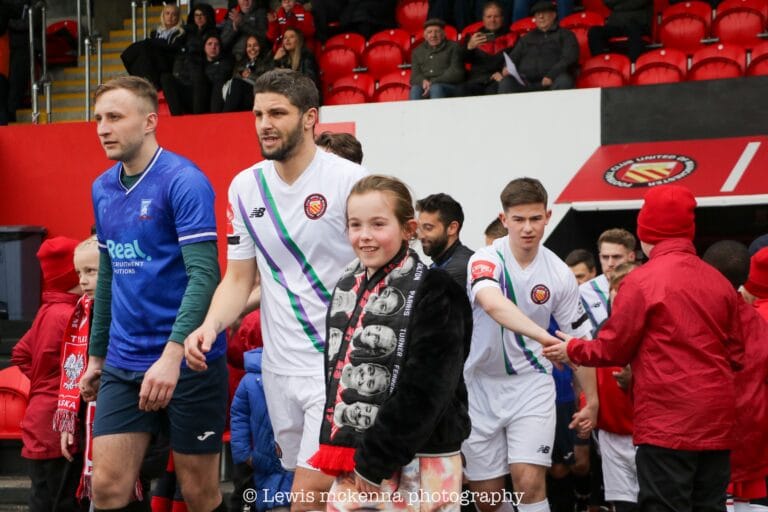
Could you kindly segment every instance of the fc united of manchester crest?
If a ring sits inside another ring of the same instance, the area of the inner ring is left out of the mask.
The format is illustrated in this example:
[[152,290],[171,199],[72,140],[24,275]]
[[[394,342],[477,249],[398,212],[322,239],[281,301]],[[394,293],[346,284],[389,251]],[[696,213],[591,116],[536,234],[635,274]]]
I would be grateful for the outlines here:
[[312,220],[316,220],[323,216],[327,208],[327,200],[323,195],[315,193],[308,195],[304,202],[304,210],[307,217]]
[[650,187],[670,183],[684,178],[694,171],[696,167],[696,162],[687,156],[672,154],[656,154],[639,156],[616,164],[606,171],[604,175],[605,181],[614,186],[623,188]]

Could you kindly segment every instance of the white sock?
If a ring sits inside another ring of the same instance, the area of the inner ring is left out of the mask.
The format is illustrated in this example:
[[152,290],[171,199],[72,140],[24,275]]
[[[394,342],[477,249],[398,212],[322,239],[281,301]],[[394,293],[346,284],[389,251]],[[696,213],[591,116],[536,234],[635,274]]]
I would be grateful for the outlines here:
[[546,499],[537,503],[529,504],[522,504],[517,505],[518,512],[550,512],[549,502]]
[[514,512],[514,508],[512,504],[508,502],[502,502],[497,508],[494,512]]

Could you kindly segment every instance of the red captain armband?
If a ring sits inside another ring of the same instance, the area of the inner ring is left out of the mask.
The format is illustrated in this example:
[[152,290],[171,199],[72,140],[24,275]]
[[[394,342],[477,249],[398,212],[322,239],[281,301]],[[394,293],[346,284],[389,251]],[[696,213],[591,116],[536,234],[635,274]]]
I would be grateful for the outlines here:
[[471,265],[471,278],[472,282],[482,279],[495,279],[494,273],[495,273],[496,264],[490,261],[484,260],[476,260]]

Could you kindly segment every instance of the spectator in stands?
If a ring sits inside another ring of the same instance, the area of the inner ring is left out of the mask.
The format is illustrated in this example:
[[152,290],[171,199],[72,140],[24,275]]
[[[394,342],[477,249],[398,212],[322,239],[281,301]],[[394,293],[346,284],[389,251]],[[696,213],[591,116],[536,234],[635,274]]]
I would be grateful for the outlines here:
[[196,3],[189,16],[187,25],[185,29],[185,44],[183,49],[175,58],[172,73],[163,73],[160,78],[162,88],[172,115],[193,114],[204,113],[210,108],[210,99],[206,84],[207,80],[204,73],[205,55],[204,48],[206,35],[216,33],[214,9],[207,3]]
[[[231,78],[233,67],[230,57],[222,53],[221,44],[221,39],[215,32],[206,37],[204,50],[206,58],[204,65],[204,72],[207,79],[207,83],[201,81],[196,84],[199,87],[204,87],[207,89],[209,98],[209,107],[207,111],[213,113],[218,113],[223,111],[224,105],[223,92],[222,90],[225,83]],[[202,91],[198,93],[203,96],[206,91]]]
[[[482,19],[486,0],[430,0],[427,18],[439,18],[456,27],[459,31],[463,30],[466,26]],[[502,7],[504,14],[504,25],[508,27],[511,23],[511,15],[513,11],[514,0],[499,0],[498,2]]]
[[22,423],[22,457],[29,459],[29,474],[31,481],[29,508],[30,512],[69,511],[80,510],[75,496],[80,476],[80,468],[62,456],[59,432],[52,429],[54,414],[57,409],[64,333],[82,292],[74,265],[74,252],[79,241],[64,237],[56,237],[44,241],[37,253],[42,270],[43,285],[42,304],[30,329],[12,349],[11,360],[30,381],[29,399]]
[[451,97],[458,95],[465,73],[462,50],[458,43],[446,39],[444,30],[445,22],[439,19],[428,19],[424,25],[424,42],[412,51],[412,67],[410,100]]
[[611,38],[627,36],[627,54],[633,63],[645,51],[645,42],[642,38],[650,33],[653,8],[653,0],[605,0],[605,4],[611,11],[604,25],[590,28],[588,34],[588,41],[591,54],[596,55],[615,51],[610,42]]
[[573,69],[578,62],[579,48],[575,35],[569,30],[561,28],[557,22],[557,6],[553,0],[539,0],[531,9],[537,28],[522,37],[511,51],[509,55],[523,81],[523,84],[510,74],[506,65],[501,72],[503,78],[499,85],[499,93],[507,93],[542,90],[568,89],[574,86]]
[[285,470],[281,465],[275,449],[275,440],[267,408],[262,379],[262,348],[257,348],[244,353],[245,368],[247,372],[239,384],[231,408],[231,443],[233,462],[237,465],[245,465],[253,469],[249,487],[257,491],[255,495],[256,499],[253,503],[257,511],[278,510],[287,512],[290,505],[288,499],[293,481],[293,473]]
[[152,31],[149,38],[132,44],[122,52],[121,58],[129,74],[143,77],[153,83],[156,87],[160,88],[160,74],[171,71],[176,56],[183,47],[184,43],[184,29],[180,20],[180,8],[174,4],[170,4],[163,7],[160,18],[160,23],[157,28]]
[[8,37],[8,73],[7,102],[0,104],[0,110],[7,110],[8,121],[13,123],[16,119],[16,110],[23,106],[23,102],[29,91],[30,67],[29,32],[27,9],[33,2],[29,0],[0,0],[0,9],[3,13],[0,18],[5,18]]
[[300,30],[304,37],[306,42],[310,46],[315,33],[315,27],[314,20],[311,13],[295,0],[281,0],[281,6],[276,13],[270,12],[267,14],[268,24],[267,39],[273,42],[273,51],[277,51],[280,47],[282,43],[283,34],[287,28],[294,28]]
[[501,238],[508,235],[508,230],[501,221],[499,217],[496,217],[486,228],[484,232],[486,246],[491,245],[494,240],[498,238]]
[[289,28],[284,32],[282,45],[274,55],[275,67],[291,69],[309,77],[319,87],[319,75],[317,62],[313,54],[309,49],[305,47],[303,34],[297,29]]
[[258,36],[250,35],[246,42],[246,53],[245,58],[236,64],[229,90],[226,95],[224,108],[224,112],[248,111],[252,109],[254,100],[253,87],[255,80],[265,72],[274,67],[274,61],[272,52],[268,50],[266,42]]
[[592,253],[584,249],[575,249],[568,254],[565,260],[566,263],[574,274],[579,285],[580,285],[596,277],[596,266],[595,259]]
[[358,164],[361,164],[363,159],[363,152],[361,142],[354,136],[347,133],[333,133],[329,131],[325,131],[316,137],[315,141],[316,145],[328,152],[332,153]]
[[463,86],[463,95],[495,94],[499,92],[499,84],[504,77],[501,73],[505,66],[505,60],[502,52],[508,47],[508,42],[505,36],[509,31],[503,21],[503,10],[501,5],[494,0],[484,3],[483,14],[483,25],[481,29],[470,36],[467,40],[465,62],[471,66],[467,79]]
[[230,11],[222,27],[222,40],[225,51],[231,53],[237,61],[244,58],[246,42],[249,35],[258,35],[266,38],[267,28],[267,8],[261,0],[238,0],[238,5]]
[[416,210],[418,214],[418,222],[417,235],[421,243],[424,254],[432,259],[432,264],[429,268],[439,268],[445,270],[462,289],[466,289],[467,265],[474,251],[462,244],[460,240],[460,233],[464,220],[464,214],[461,205],[449,195],[442,193],[430,195],[416,202]]

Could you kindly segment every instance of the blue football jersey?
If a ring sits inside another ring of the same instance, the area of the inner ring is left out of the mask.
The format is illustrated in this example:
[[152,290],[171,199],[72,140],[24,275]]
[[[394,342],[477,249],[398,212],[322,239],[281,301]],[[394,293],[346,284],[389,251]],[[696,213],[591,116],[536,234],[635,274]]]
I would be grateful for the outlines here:
[[[92,193],[99,249],[109,254],[113,272],[110,333],[106,364],[131,371],[145,371],[160,357],[171,333],[188,281],[180,247],[187,244],[217,240],[214,210],[214,192],[206,176],[190,161],[160,147],[138,181],[128,189],[121,182],[122,163],[118,163],[100,176],[93,184]],[[222,333],[207,356],[209,361],[224,355],[226,344]]]

